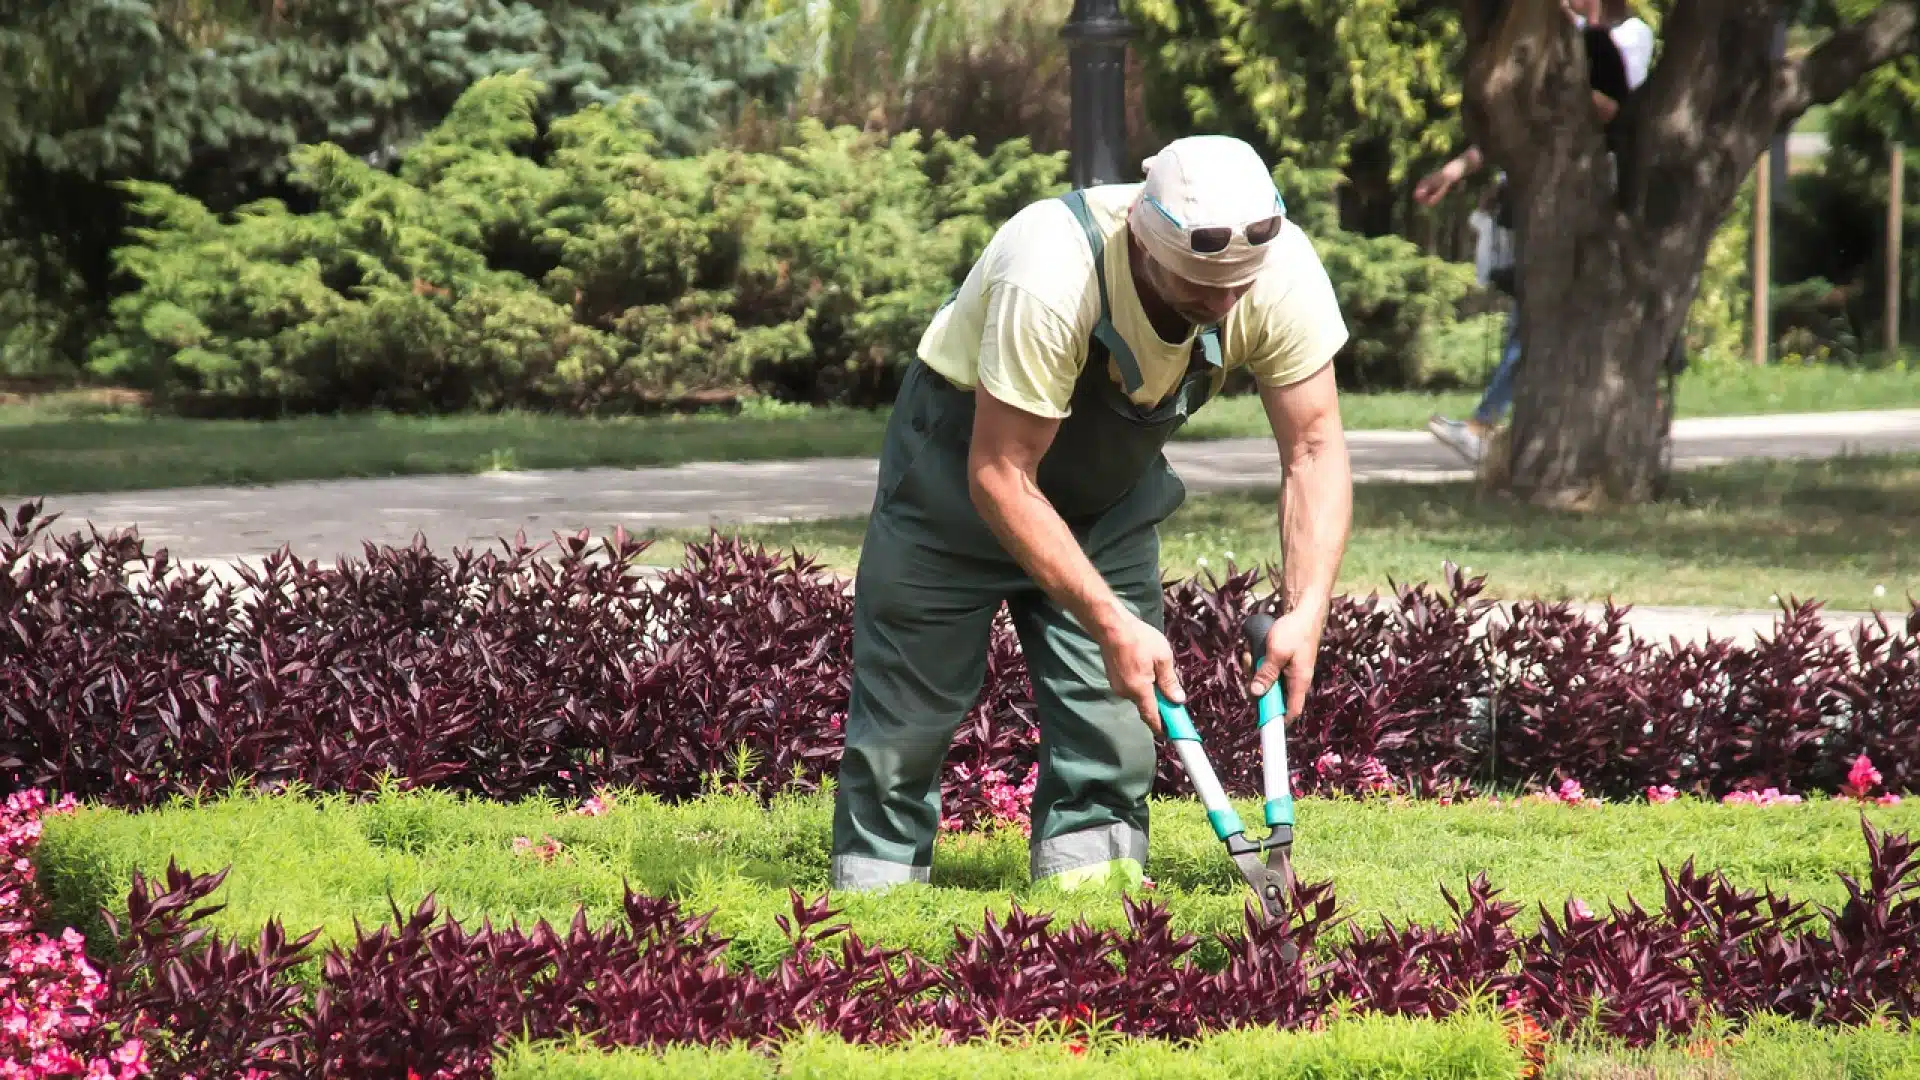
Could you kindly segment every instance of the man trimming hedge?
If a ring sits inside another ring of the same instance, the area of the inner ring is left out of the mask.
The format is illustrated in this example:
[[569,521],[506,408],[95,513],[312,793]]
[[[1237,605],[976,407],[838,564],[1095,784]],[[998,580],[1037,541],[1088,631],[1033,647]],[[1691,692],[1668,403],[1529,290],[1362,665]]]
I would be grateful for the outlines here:
[[1351,477],[1331,361],[1349,333],[1311,241],[1289,220],[1268,168],[1244,141],[1205,135],[1175,141],[1148,162],[1144,184],[1100,185],[1028,205],[1005,223],[923,335],[890,417],[855,587],[854,670],[836,800],[832,868],[835,889],[867,889],[927,879],[939,816],[939,771],[956,729],[983,684],[992,618],[1005,600],[1033,680],[1041,742],[1032,809],[1031,875],[1063,886],[1143,875],[1159,719],[1154,691],[1184,701],[1163,624],[1157,526],[1182,504],[1186,490],[1161,453],[1164,442],[1240,368],[1252,373],[1279,447],[1285,483],[1279,505],[1286,608],[1249,686],[1257,696],[1283,671],[1290,716],[1302,708],[1351,519]]

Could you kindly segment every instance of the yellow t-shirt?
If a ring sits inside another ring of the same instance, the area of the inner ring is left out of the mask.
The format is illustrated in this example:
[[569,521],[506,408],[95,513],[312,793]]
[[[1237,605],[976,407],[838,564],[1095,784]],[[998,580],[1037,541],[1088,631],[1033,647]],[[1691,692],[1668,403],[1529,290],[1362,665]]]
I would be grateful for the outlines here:
[[[993,396],[1032,414],[1064,418],[1100,312],[1099,290],[1085,233],[1066,203],[1051,197],[1022,208],[997,231],[953,300],[935,315],[919,342],[918,357],[957,386],[968,389],[982,383]],[[1323,265],[1305,233],[1288,222],[1258,279],[1221,324],[1222,372],[1245,366],[1263,386],[1284,386],[1320,371],[1346,341],[1349,334]],[[1095,226],[1102,231],[1111,320],[1138,360],[1143,385],[1129,397],[1144,407],[1154,405],[1176,386],[1188,369],[1195,331],[1177,344],[1162,340],[1144,311],[1130,271],[1125,215],[1140,186],[1132,184],[1096,186],[1084,192]],[[1116,365],[1108,369],[1120,386]]]

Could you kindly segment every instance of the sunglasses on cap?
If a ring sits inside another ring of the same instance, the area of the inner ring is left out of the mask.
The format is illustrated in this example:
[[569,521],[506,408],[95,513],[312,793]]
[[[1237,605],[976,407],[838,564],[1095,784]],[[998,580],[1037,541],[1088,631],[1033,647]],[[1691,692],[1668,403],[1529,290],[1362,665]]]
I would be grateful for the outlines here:
[[1238,227],[1224,226],[1205,226],[1191,229],[1152,195],[1144,197],[1148,203],[1177,228],[1187,234],[1190,248],[1198,254],[1213,254],[1226,250],[1236,232],[1242,234],[1249,245],[1256,247],[1266,244],[1279,234],[1285,222],[1284,209],[1276,195],[1276,206],[1280,207],[1280,211],[1271,216]]

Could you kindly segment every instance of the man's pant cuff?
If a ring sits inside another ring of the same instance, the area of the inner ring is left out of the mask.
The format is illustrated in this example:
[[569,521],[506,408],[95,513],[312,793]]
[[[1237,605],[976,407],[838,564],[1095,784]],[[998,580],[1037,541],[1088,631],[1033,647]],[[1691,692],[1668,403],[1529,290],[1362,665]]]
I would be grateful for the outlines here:
[[930,868],[895,862],[854,854],[839,854],[831,858],[831,888],[837,891],[865,891],[882,889],[894,885],[915,883],[926,884],[930,881]]
[[1143,874],[1147,858],[1148,836],[1142,831],[1119,822],[1059,835],[1035,842],[1030,849],[1030,875],[1034,882],[1048,881],[1068,888],[1096,879],[1104,881],[1113,870],[1120,870],[1136,885]]

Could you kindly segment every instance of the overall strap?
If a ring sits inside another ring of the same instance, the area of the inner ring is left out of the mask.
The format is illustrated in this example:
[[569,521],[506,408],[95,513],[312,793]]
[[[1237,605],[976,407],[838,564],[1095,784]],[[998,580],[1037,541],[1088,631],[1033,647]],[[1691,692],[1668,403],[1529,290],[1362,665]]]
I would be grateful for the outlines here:
[[[1074,190],[1062,197],[1082,227],[1091,248],[1100,296],[1100,313],[1093,337],[1105,346],[1119,368],[1127,393],[1134,393],[1144,382],[1136,358],[1111,321],[1107,285],[1104,272],[1104,239],[1094,223],[1087,207],[1083,190]],[[1217,360],[1218,348],[1217,341],[1210,349],[1209,358]]]
[[1212,368],[1219,368],[1222,364],[1222,348],[1220,340],[1220,334],[1218,326],[1209,326],[1200,333],[1200,340],[1206,361]]

